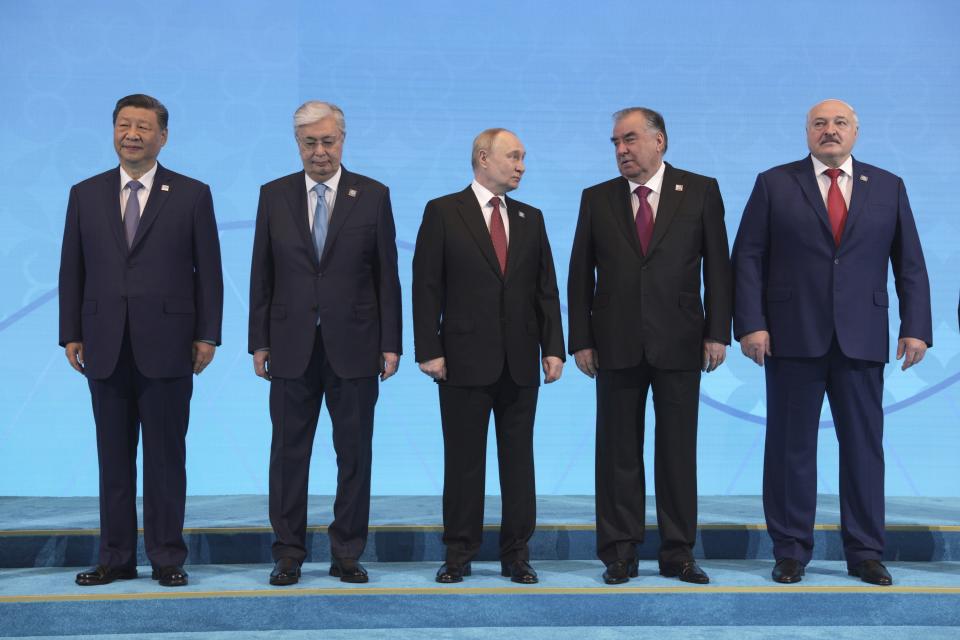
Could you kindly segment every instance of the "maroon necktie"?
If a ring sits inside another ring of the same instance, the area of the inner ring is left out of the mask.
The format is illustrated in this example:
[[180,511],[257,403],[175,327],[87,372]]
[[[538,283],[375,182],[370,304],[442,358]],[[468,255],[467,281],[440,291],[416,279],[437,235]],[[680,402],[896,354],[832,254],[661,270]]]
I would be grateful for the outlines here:
[[845,225],[847,213],[847,207],[845,201],[838,184],[838,177],[842,173],[840,169],[832,168],[825,171],[831,181],[827,196],[827,205],[828,213],[832,228],[836,246],[839,246]]
[[500,208],[500,201],[499,197],[494,197],[489,201],[493,208],[490,224],[490,233],[493,246],[500,266],[502,274],[506,275],[507,259],[507,239],[504,225],[501,217]]
[[652,209],[647,199],[652,190],[646,186],[639,186],[635,190],[639,200],[639,206],[635,221],[638,238],[644,255],[646,255],[652,235],[653,231],[654,222]]

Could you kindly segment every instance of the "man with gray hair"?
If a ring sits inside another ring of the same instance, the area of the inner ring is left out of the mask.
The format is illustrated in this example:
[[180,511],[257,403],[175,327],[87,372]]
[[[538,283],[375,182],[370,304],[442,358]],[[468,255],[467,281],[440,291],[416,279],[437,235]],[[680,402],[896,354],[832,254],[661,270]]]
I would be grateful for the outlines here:
[[[571,257],[568,284],[569,349],[582,373],[596,379],[597,401],[596,482],[597,554],[607,567],[602,577],[607,584],[623,583],[638,575],[636,545],[643,541],[645,530],[644,418],[648,391],[652,388],[656,418],[655,467],[656,508],[660,539],[659,570],[662,575],[694,583],[707,583],[709,578],[693,559],[697,517],[696,439],[701,372],[711,372],[723,363],[730,336],[731,306],[731,276],[723,205],[717,180],[674,168],[662,160],[668,144],[664,120],[656,111],[637,107],[615,112],[612,140],[621,177],[584,189]],[[701,301],[701,268],[705,295]]]
[[529,563],[528,543],[536,524],[536,502],[533,454],[533,430],[541,366],[546,384],[561,377],[564,355],[559,299],[552,256],[541,211],[505,195],[518,187],[524,171],[525,148],[515,134],[504,129],[487,129],[475,138],[472,155],[474,179],[465,190],[427,202],[417,239],[413,263],[413,308],[416,358],[421,370],[438,384],[444,446],[443,537],[447,558],[435,577],[438,583],[454,583],[471,574],[471,562],[482,543],[487,434],[491,411],[495,419],[502,502],[500,553],[502,575],[520,584],[536,583],[539,578]]
[[338,471],[334,518],[328,530],[331,548],[330,574],[346,582],[368,582],[367,572],[360,563],[368,532],[374,409],[379,392],[377,375],[383,382],[396,372],[401,352],[401,305],[394,223],[388,187],[374,180],[348,171],[340,164],[346,132],[343,112],[333,104],[310,100],[294,113],[294,132],[304,170],[270,182],[261,188],[252,257],[248,343],[256,375],[270,381],[270,410],[273,427],[269,477],[269,513],[276,537],[272,551],[275,563],[269,583],[284,586],[298,582],[306,551],[307,503],[309,466],[321,404],[325,396],[332,424]]

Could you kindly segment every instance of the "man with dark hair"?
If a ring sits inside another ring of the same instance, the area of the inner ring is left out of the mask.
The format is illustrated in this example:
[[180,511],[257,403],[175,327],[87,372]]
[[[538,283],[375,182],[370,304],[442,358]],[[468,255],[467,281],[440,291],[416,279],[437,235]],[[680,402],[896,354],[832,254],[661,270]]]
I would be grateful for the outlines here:
[[447,558],[435,577],[438,583],[454,583],[471,574],[471,562],[482,542],[487,435],[491,411],[495,417],[502,501],[500,552],[502,575],[524,585],[538,582],[537,574],[530,565],[528,543],[537,522],[533,451],[533,431],[541,366],[546,384],[561,377],[564,353],[560,311],[554,265],[542,215],[538,209],[505,196],[519,186],[524,170],[525,148],[514,133],[500,128],[485,130],[475,138],[471,158],[475,179],[465,190],[427,202],[413,259],[413,303],[416,358],[421,370],[438,383],[444,445],[443,536]]
[[[711,372],[723,363],[730,335],[731,278],[723,205],[717,180],[674,168],[662,160],[668,144],[663,116],[652,110],[639,107],[615,112],[612,140],[621,177],[584,189],[571,257],[568,283],[569,349],[581,371],[597,381],[596,503],[598,557],[607,565],[603,577],[607,584],[622,583],[637,575],[636,545],[643,541],[645,530],[644,416],[648,392],[652,388],[656,416],[655,477],[657,518],[660,537],[659,568],[662,575],[694,583],[708,583],[708,577],[693,559],[697,519],[696,440],[701,372]],[[705,298],[701,301],[701,267]]]
[[328,528],[331,557],[330,575],[351,583],[368,582],[368,573],[359,561],[367,541],[370,501],[374,411],[379,392],[377,376],[384,382],[396,372],[402,350],[401,304],[394,222],[388,188],[375,180],[349,171],[341,165],[346,130],[343,112],[330,102],[308,101],[295,111],[292,127],[304,170],[270,182],[261,188],[252,258],[250,294],[249,347],[256,375],[270,381],[270,412],[273,430],[269,475],[269,512],[276,538],[272,550],[275,566],[270,576],[270,585],[293,585],[299,580],[306,553],[308,480],[311,454],[322,402],[326,402],[332,425],[338,472],[333,521]]
[[206,185],[158,165],[157,156],[167,140],[167,109],[153,97],[137,94],[120,99],[114,111],[114,144],[121,166],[72,186],[68,203],[59,278],[60,342],[72,367],[87,377],[92,397],[99,457],[101,530],[98,565],[77,575],[76,582],[83,587],[137,577],[136,455],[139,437],[143,434],[144,539],[153,575],[164,586],[186,586],[187,574],[182,567],[188,551],[182,535],[186,486],[185,443],[193,381],[213,359],[215,348],[220,342],[223,294],[219,243],[210,190]]

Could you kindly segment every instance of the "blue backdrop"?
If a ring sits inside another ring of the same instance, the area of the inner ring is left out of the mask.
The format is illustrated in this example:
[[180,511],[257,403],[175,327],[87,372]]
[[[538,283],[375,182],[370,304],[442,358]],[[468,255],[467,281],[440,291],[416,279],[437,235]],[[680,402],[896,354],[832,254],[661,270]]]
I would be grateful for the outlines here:
[[[98,490],[94,433],[87,386],[68,366],[57,343],[56,283],[65,206],[70,185],[117,164],[111,141],[110,113],[117,97],[138,91],[156,95],[171,109],[170,136],[160,162],[211,184],[221,230],[225,283],[224,344],[196,385],[188,444],[189,490],[191,494],[266,493],[270,431],[266,383],[254,376],[245,345],[249,264],[259,184],[300,169],[291,123],[292,111],[306,99],[328,99],[343,107],[348,121],[344,165],[392,187],[404,294],[405,352],[398,375],[383,386],[377,411],[373,489],[376,494],[438,494],[442,483],[442,445],[435,387],[414,364],[409,299],[411,251],[425,201],[468,184],[470,142],[481,129],[499,125],[516,131],[527,147],[527,173],[516,196],[544,209],[562,291],[581,189],[616,175],[609,114],[624,106],[647,105],[665,114],[670,140],[669,162],[720,179],[731,241],[757,172],[805,156],[804,116],[811,104],[835,96],[856,106],[862,126],[855,156],[904,176],[916,215],[933,286],[935,346],[921,365],[905,373],[888,366],[885,397],[888,494],[959,496],[960,341],[955,320],[960,267],[955,186],[960,157],[960,53],[955,32],[960,6],[952,2],[848,2],[833,6],[810,2],[711,1],[678,3],[490,1],[462,7],[447,2],[370,3],[354,0],[303,1],[0,2],[0,347],[0,495],[95,495]],[[724,366],[704,380],[699,443],[699,480],[701,494],[759,494],[765,405],[762,372],[733,347]],[[536,431],[538,492],[579,495],[593,492],[594,394],[592,384],[569,363],[560,382],[542,389]],[[325,416],[317,440],[310,491],[331,494],[335,486],[334,459]],[[820,492],[835,493],[837,485],[836,441],[825,409],[819,460]],[[488,466],[488,492],[497,493],[495,462]]]

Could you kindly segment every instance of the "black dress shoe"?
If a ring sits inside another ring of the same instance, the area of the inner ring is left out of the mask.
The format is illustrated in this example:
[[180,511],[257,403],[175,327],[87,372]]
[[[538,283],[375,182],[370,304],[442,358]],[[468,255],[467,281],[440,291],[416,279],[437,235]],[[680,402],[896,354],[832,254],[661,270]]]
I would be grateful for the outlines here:
[[665,563],[660,566],[660,575],[667,577],[677,577],[682,581],[697,584],[709,584],[709,578],[706,573],[702,570],[694,560],[689,560],[675,563]]
[[459,564],[445,562],[438,571],[435,578],[437,583],[449,584],[462,582],[463,578],[471,575],[471,563]]
[[166,567],[154,568],[152,572],[152,579],[159,581],[160,586],[169,587],[175,587],[186,586],[188,583],[188,575],[182,566],[168,566]]
[[852,576],[857,576],[864,582],[876,585],[885,586],[889,586],[893,584],[892,577],[883,564],[878,560],[865,560],[856,565],[848,568],[848,574]]
[[296,559],[285,557],[279,559],[275,562],[275,566],[270,575],[269,584],[276,586],[289,586],[297,583],[301,575],[301,569],[300,564]]
[[538,583],[538,577],[536,572],[527,561],[521,560],[517,560],[512,562],[501,562],[501,575],[505,577],[510,577],[512,582],[523,584],[534,584]]
[[804,566],[797,560],[790,558],[784,558],[777,561],[772,573],[772,578],[775,582],[788,584],[800,582],[805,572]]
[[368,573],[365,569],[357,560],[351,559],[344,559],[332,558],[329,576],[338,577],[342,582],[353,583],[365,583],[369,581]]
[[603,579],[605,583],[609,585],[627,583],[631,577],[637,577],[638,573],[638,561],[634,559],[625,561],[615,561],[607,565],[606,570],[603,574]]
[[134,567],[122,567],[102,565],[98,565],[88,570],[81,572],[76,575],[76,584],[82,586],[95,586],[109,584],[116,580],[126,580],[138,578],[137,569]]

